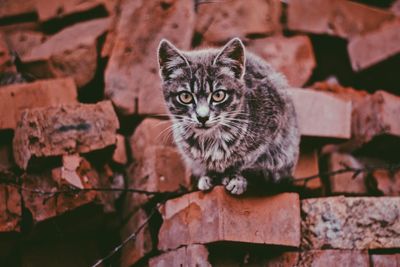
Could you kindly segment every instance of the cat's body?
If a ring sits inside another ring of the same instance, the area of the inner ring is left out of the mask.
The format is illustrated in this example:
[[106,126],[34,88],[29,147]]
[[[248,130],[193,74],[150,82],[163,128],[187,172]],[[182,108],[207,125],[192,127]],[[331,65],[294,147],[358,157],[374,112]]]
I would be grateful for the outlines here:
[[[167,41],[161,43],[159,52],[160,66],[166,103],[174,123],[173,130],[174,139],[186,162],[190,167],[194,176],[199,178],[198,188],[202,190],[208,190],[213,186],[215,177],[221,178],[227,190],[234,194],[241,194],[246,190],[247,180],[243,177],[243,173],[261,171],[270,179],[277,181],[284,177],[290,176],[297,161],[299,145],[299,132],[294,107],[285,90],[287,86],[284,78],[258,57],[245,51],[240,39],[234,39],[221,50],[212,49],[187,52],[180,52]],[[187,101],[191,97],[191,102]]]

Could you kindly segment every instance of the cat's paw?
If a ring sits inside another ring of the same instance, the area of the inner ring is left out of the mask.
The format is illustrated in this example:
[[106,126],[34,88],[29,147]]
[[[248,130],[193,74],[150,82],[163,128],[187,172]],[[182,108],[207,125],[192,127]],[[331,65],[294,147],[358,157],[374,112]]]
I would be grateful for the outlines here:
[[211,189],[213,187],[212,180],[210,177],[206,176],[202,176],[198,181],[198,189],[202,191],[207,191]]
[[228,183],[225,187],[230,193],[236,195],[240,195],[244,193],[246,191],[247,187],[247,180],[242,176],[235,176],[234,178],[230,179]]
[[224,177],[222,180],[222,185],[227,186],[230,180],[230,178],[228,177]]

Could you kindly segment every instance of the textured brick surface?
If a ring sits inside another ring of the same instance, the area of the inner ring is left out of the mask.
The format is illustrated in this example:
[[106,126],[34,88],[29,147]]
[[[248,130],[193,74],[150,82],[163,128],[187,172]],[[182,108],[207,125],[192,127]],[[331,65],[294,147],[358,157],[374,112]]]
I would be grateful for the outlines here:
[[149,260],[149,267],[168,267],[172,266],[201,267],[209,267],[213,266],[208,262],[208,251],[206,247],[202,245],[193,244],[195,245],[186,246],[179,248],[176,250],[162,254],[162,255],[155,257]]
[[302,136],[326,137],[345,138],[349,138],[351,134],[351,102],[346,101],[326,93],[305,89],[290,89],[289,92],[294,102],[300,128]]
[[128,162],[128,158],[126,148],[125,141],[125,137],[119,134],[115,137],[117,137],[116,142],[116,147],[113,154],[112,159],[114,162],[122,165],[126,164]]
[[[295,167],[294,177],[299,179],[312,176],[319,174],[318,156],[317,149],[311,147],[306,145],[301,145],[300,149],[300,153],[296,168]],[[295,184],[301,186],[305,186],[307,189],[314,190],[320,189],[322,185],[319,176],[313,179],[306,182],[299,180],[296,182],[295,180]]]
[[308,251],[300,253],[300,258],[295,266],[300,267],[323,267],[332,266],[351,267],[355,266],[362,267],[369,267],[369,254],[365,251],[339,250],[331,250],[327,250],[313,251]]
[[46,40],[46,35],[42,33],[37,31],[27,30],[19,30],[17,31],[13,31],[9,33],[7,33],[5,37],[8,44],[10,48],[11,49],[18,53],[19,56],[21,57],[29,53],[32,48],[41,44]]
[[[179,49],[186,49],[190,47],[194,21],[194,1],[186,1],[174,0],[166,2],[161,0],[153,1],[145,1],[129,0],[122,3],[120,19],[117,28],[117,34],[111,56],[109,60],[105,74],[105,95],[112,100],[118,110],[126,114],[138,113],[143,114],[154,114],[165,113],[157,62],[157,48],[161,38],[167,38],[175,44]],[[185,20],[184,26],[180,23]]]
[[24,14],[28,13],[32,13],[35,12],[35,0],[2,0],[0,3],[1,4],[0,13],[0,18],[10,17]]
[[371,255],[371,257],[372,267],[396,267],[400,266],[400,254],[386,254],[388,255],[383,254],[381,255]]
[[253,242],[252,243],[281,245],[299,247],[300,231],[299,198],[297,194],[288,193],[267,197],[258,197],[236,198],[228,194],[223,187],[215,187],[212,192],[208,193],[197,192],[185,195],[179,198],[168,201],[162,209],[162,213],[164,221],[159,233],[159,241],[158,248],[163,251],[177,248],[182,245],[202,243],[202,244],[220,241]]
[[317,249],[325,248],[344,249],[362,249],[395,248],[400,247],[400,222],[398,219],[400,212],[400,198],[395,197],[341,197],[335,197],[308,199],[302,201],[302,245],[304,248]]
[[114,145],[116,141],[116,131],[119,127],[119,121],[110,102],[106,101],[95,104],[83,104],[67,105],[56,107],[38,108],[24,111],[14,136],[13,145],[14,157],[16,162],[21,168],[26,169],[31,158],[39,158],[77,153],[84,153]]
[[310,40],[307,36],[299,35],[300,36],[288,37],[290,38],[280,36],[261,39],[252,40],[247,47],[248,50],[253,52],[260,56],[264,59],[276,69],[284,74],[288,80],[290,86],[297,87],[303,86],[311,76],[316,65],[316,64],[313,52],[313,48]]
[[54,106],[62,104],[77,103],[77,90],[73,80],[69,78],[64,79],[54,79],[37,81],[32,83],[8,85],[1,88],[0,93],[0,115],[0,129],[15,129],[20,118],[21,112],[25,109],[50,106]]

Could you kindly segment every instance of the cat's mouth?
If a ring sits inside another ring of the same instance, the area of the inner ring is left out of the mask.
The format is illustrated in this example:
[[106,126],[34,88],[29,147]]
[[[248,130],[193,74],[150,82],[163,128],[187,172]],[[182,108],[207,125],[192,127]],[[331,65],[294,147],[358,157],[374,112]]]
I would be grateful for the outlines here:
[[213,126],[201,124],[199,124],[195,126],[197,129],[202,129],[207,130],[205,129],[209,129]]

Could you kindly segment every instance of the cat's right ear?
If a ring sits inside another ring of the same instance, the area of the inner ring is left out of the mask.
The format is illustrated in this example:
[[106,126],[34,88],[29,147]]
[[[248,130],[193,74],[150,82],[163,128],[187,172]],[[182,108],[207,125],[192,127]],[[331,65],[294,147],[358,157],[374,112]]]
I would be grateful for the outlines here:
[[162,39],[159,45],[158,50],[158,58],[160,73],[161,78],[165,81],[175,78],[179,75],[183,73],[182,68],[190,65],[187,60],[174,45],[167,40],[166,39]]

